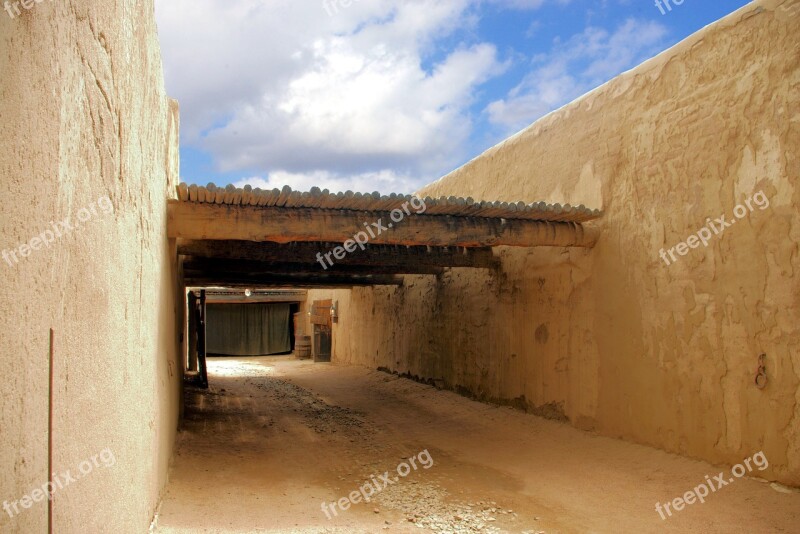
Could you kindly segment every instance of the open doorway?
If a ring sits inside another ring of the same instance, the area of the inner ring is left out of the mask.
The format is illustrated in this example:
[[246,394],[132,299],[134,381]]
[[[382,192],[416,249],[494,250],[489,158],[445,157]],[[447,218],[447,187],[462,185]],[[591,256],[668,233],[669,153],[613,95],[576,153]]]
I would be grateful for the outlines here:
[[307,291],[300,289],[275,289],[263,290],[208,288],[188,288],[187,293],[187,320],[184,326],[186,335],[185,353],[186,361],[185,381],[204,387],[208,385],[206,363],[207,357],[259,357],[291,354],[295,349],[297,326],[294,321],[307,297]]

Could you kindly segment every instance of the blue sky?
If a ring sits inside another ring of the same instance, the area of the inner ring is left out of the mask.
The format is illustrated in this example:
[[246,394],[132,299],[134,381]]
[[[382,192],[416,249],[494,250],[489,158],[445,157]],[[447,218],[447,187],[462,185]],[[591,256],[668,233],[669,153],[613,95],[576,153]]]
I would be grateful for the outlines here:
[[696,31],[748,3],[743,0],[684,0],[682,5],[656,7],[653,0],[350,0],[318,0],[155,0],[168,93],[181,103],[181,171],[183,182],[250,185],[266,188],[288,185],[304,191],[315,185],[335,191],[353,190],[408,193],[444,175],[535,120],[684,39]]

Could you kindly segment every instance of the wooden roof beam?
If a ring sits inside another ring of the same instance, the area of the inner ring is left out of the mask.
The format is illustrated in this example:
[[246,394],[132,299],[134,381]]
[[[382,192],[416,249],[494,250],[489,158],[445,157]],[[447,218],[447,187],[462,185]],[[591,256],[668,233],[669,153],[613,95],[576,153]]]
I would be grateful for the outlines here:
[[168,203],[168,234],[169,238],[192,239],[265,241],[281,243],[319,241],[344,243],[368,227],[375,233],[367,241],[372,244],[387,244],[417,246],[454,246],[475,247],[498,246],[533,247],[538,246],[579,247],[593,247],[599,235],[599,228],[570,223],[476,218],[439,215],[410,215],[395,225],[386,212],[360,212],[306,208],[300,209],[203,204],[174,201]]
[[[498,263],[490,247],[476,248],[452,247],[414,247],[387,245],[366,245],[364,252],[359,249],[340,260],[336,260],[336,266],[384,266],[397,268],[399,272],[412,273],[421,266],[444,267],[494,268]],[[232,259],[274,263],[316,265],[321,267],[317,259],[317,255],[331,250],[342,243],[326,243],[310,242],[281,244],[269,242],[261,242],[226,240],[179,240],[178,245],[178,254],[192,257],[194,259]]]
[[234,274],[234,275],[191,276],[183,278],[187,287],[220,287],[273,288],[347,288],[363,286],[402,286],[403,278],[398,276],[376,275],[365,276],[327,275],[287,275],[251,276]]
[[311,275],[325,274],[330,275],[377,275],[381,274],[390,275],[407,274],[430,275],[440,275],[444,272],[444,268],[424,265],[391,265],[371,266],[334,264],[326,269],[319,263],[312,264],[265,262],[258,262],[249,260],[223,259],[200,259],[192,258],[184,261],[183,266],[185,276],[213,274],[218,275],[238,274],[266,276],[287,274],[294,275],[306,274]]

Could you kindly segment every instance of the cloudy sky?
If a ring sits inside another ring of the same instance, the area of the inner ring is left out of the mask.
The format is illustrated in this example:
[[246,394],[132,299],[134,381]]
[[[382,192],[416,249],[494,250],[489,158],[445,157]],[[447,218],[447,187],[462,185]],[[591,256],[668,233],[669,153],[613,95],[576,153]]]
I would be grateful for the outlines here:
[[667,48],[706,25],[746,4],[747,0],[684,0],[681,6],[659,7],[647,0],[155,0],[168,93],[181,104],[182,179],[188,183],[272,187],[287,185],[304,191],[316,185],[324,189],[409,193],[454,169],[530,123]]

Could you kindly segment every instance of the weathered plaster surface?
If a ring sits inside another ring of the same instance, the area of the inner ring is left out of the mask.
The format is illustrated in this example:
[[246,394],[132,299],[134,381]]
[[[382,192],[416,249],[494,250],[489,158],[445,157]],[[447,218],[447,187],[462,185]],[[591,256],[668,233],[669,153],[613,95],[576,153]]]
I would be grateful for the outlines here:
[[[55,494],[55,532],[145,532],[166,479],[177,424],[180,368],[176,345],[174,247],[165,237],[166,202],[178,179],[177,159],[178,107],[165,96],[152,1],[125,0],[118,2],[39,2],[17,19],[0,14],[0,189],[2,193],[0,249],[14,249],[68,216],[75,222],[80,210],[107,196],[113,205],[112,215],[100,211],[81,227],[12,266],[1,260],[0,327],[0,500],[15,501],[47,481],[47,411],[49,328],[55,329],[54,470],[76,472],[78,464],[108,447],[117,459],[113,467],[99,468]],[[46,532],[46,503],[40,502],[13,519],[0,511],[0,532]]]
[[[756,1],[661,55],[543,119],[422,191],[425,196],[458,195],[491,200],[560,202],[604,208],[604,235],[594,250],[502,249],[497,252],[503,260],[500,274],[454,269],[443,277],[409,277],[405,288],[333,292],[342,317],[334,332],[334,359],[426,378],[480,398],[517,405],[550,417],[568,419],[574,426],[715,462],[733,464],[763,449],[771,464],[767,477],[800,487],[800,228],[798,183],[800,132],[800,1]],[[731,216],[734,206],[762,189],[771,206],[754,212],[710,242],[667,267],[659,257],[659,249],[672,247],[703,227],[708,217]],[[765,352],[770,383],[763,392],[752,385],[760,354]],[[330,297],[332,292],[313,292],[310,299]]]

